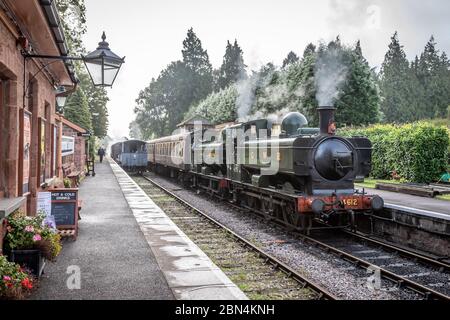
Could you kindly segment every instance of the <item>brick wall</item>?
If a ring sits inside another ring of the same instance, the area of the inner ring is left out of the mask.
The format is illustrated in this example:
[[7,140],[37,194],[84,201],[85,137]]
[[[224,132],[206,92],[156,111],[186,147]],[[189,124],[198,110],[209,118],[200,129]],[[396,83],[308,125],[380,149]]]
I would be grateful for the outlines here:
[[0,19],[0,77],[7,87],[4,102],[1,107],[5,108],[9,120],[7,124],[8,138],[7,136],[8,147],[6,151],[6,159],[3,159],[7,180],[4,193],[0,195],[0,199],[5,198],[19,197],[22,193],[22,154],[20,146],[22,133],[21,123],[22,113],[24,109],[32,112],[31,118],[30,175],[29,180],[30,188],[29,193],[25,194],[28,199],[28,204],[26,210],[30,215],[36,211],[36,202],[37,192],[41,189],[38,175],[39,169],[38,142],[39,144],[38,127],[40,118],[47,118],[45,129],[45,164],[46,172],[51,172],[52,145],[51,140],[52,133],[51,125],[55,123],[55,99],[54,88],[47,73],[42,72],[37,74],[29,90],[33,92],[30,98],[26,97],[24,104],[23,95],[24,82],[27,86],[31,76],[37,73],[40,66],[33,59],[28,59],[26,63],[26,80],[23,80],[24,60],[16,41],[18,35],[14,33],[14,26],[6,21]]
[[86,161],[86,157],[85,138],[77,136],[78,132],[72,128],[68,127],[67,125],[63,125],[63,136],[75,137],[75,146],[73,155],[63,156],[63,164],[69,164],[74,163],[74,164],[78,171],[83,172],[85,171]]

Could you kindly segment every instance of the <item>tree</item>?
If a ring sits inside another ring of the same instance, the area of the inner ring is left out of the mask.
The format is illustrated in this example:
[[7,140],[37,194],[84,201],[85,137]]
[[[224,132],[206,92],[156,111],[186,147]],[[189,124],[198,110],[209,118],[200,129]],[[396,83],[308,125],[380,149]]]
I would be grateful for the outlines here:
[[309,43],[306,47],[303,54],[303,59],[315,53],[316,49],[316,47],[313,43]]
[[217,84],[217,89],[222,89],[239,80],[243,80],[247,78],[247,75],[245,70],[246,66],[244,62],[242,49],[241,49],[238,44],[236,39],[233,45],[227,40],[227,44],[225,54],[223,58],[223,62],[221,67],[219,71],[219,76]]
[[348,55],[348,66],[346,79],[340,96],[336,103],[337,111],[336,120],[339,125],[364,125],[376,123],[379,119],[379,112],[380,100],[379,89],[375,75],[372,71],[367,61],[363,56],[360,42],[358,41],[353,51],[349,48],[344,49],[344,55]]
[[[108,129],[108,116],[107,103],[109,100],[105,88],[98,88],[93,85],[90,78],[85,69],[84,65],[79,61],[75,61],[74,64],[76,73],[79,79],[79,85],[82,90],[82,94],[85,95],[88,105],[88,109],[80,108],[79,112],[86,112],[86,114],[73,117],[74,112],[70,111],[64,115],[69,119],[78,124],[76,119],[87,119],[87,117],[91,117],[92,128],[94,135],[101,139],[106,136]],[[84,0],[57,0],[56,3],[58,11],[60,15],[69,50],[73,55],[81,55],[86,53],[84,45],[82,41],[82,35],[87,32],[86,19],[86,8]],[[68,103],[72,100],[79,100],[80,96],[72,98],[68,97]]]
[[299,57],[292,51],[290,51],[287,56],[283,61],[282,68],[284,68],[291,64],[295,63],[299,61]]
[[87,130],[92,130],[92,124],[89,110],[88,101],[86,95],[80,87],[67,99],[64,111],[65,117],[74,123],[78,125]]
[[384,120],[388,122],[408,122],[423,118],[423,111],[418,100],[418,96],[416,76],[414,72],[414,66],[411,68],[401,44],[400,44],[397,31],[391,38],[391,41],[388,51],[382,64],[380,74],[380,86],[382,94],[381,110],[384,116]]
[[212,66],[209,61],[209,57],[207,51],[202,48],[201,41],[194,32],[192,27],[188,31],[186,39],[183,42],[182,57],[183,55],[183,63],[187,70],[186,78],[189,82],[192,93],[192,98],[185,101],[185,111],[187,111],[192,102],[198,102],[212,92],[213,84]]
[[69,52],[76,54],[85,54],[85,49],[82,40],[82,35],[86,33],[87,29],[86,20],[86,8],[84,0],[56,0],[56,4],[61,20],[64,30],[66,38],[67,43],[69,48]]
[[89,76],[86,72],[80,72],[78,73],[80,80],[80,86],[83,90],[85,92],[89,107],[89,111],[91,115],[92,119],[92,124],[93,134],[100,139],[103,139],[107,134],[109,124],[108,117],[108,113],[107,104],[109,100],[107,93],[105,89],[100,87],[95,87],[92,83]]
[[425,111],[426,118],[445,117],[448,104],[450,100],[449,73],[449,63],[446,54],[439,55],[439,50],[436,49],[436,43],[434,38],[432,35],[425,47],[424,51],[420,56],[417,69],[417,76],[423,90],[424,95],[423,104]]
[[143,90],[141,90],[136,101],[136,105],[134,111],[136,114],[136,118],[134,121],[139,127],[143,139],[149,139],[155,136],[159,137],[164,135],[168,132],[166,123],[167,121],[167,109],[162,100],[161,89],[161,84],[156,79],[152,79],[149,85]]

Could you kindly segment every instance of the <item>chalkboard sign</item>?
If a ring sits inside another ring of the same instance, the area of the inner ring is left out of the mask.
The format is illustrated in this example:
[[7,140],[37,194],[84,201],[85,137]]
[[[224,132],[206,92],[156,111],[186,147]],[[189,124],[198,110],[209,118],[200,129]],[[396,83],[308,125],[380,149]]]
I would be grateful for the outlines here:
[[64,226],[75,225],[75,218],[74,213],[76,210],[75,206],[77,205],[73,203],[52,203],[52,215],[54,216],[55,220],[56,226]]
[[54,216],[56,225],[58,229],[74,229],[77,233],[78,223],[78,189],[53,189],[55,190],[50,190],[51,194],[51,215]]

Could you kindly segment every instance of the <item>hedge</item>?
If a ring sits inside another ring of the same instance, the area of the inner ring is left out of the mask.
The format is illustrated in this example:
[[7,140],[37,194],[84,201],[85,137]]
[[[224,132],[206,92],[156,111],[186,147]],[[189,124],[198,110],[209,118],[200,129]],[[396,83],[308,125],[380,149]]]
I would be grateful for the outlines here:
[[387,179],[391,178],[394,171],[405,181],[421,183],[436,182],[447,169],[449,153],[450,137],[449,131],[445,126],[438,127],[426,122],[420,122],[400,126],[396,125],[376,125],[371,127],[358,129],[346,129],[340,130],[339,134],[346,136],[365,136],[369,138],[373,144],[372,165],[371,177],[378,179]]

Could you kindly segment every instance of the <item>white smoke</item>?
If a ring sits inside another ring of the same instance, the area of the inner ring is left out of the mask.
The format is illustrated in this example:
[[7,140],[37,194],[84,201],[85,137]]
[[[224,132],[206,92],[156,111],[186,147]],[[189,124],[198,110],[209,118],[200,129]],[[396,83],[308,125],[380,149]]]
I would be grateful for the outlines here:
[[348,68],[344,61],[343,50],[330,48],[322,54],[319,53],[315,68],[316,101],[317,100],[320,106],[332,106],[337,98],[338,98],[342,88],[346,81],[349,69]]
[[235,85],[237,91],[236,106],[238,121],[246,121],[251,111],[251,108],[255,100],[255,93],[254,86],[251,79],[243,79],[238,81]]

